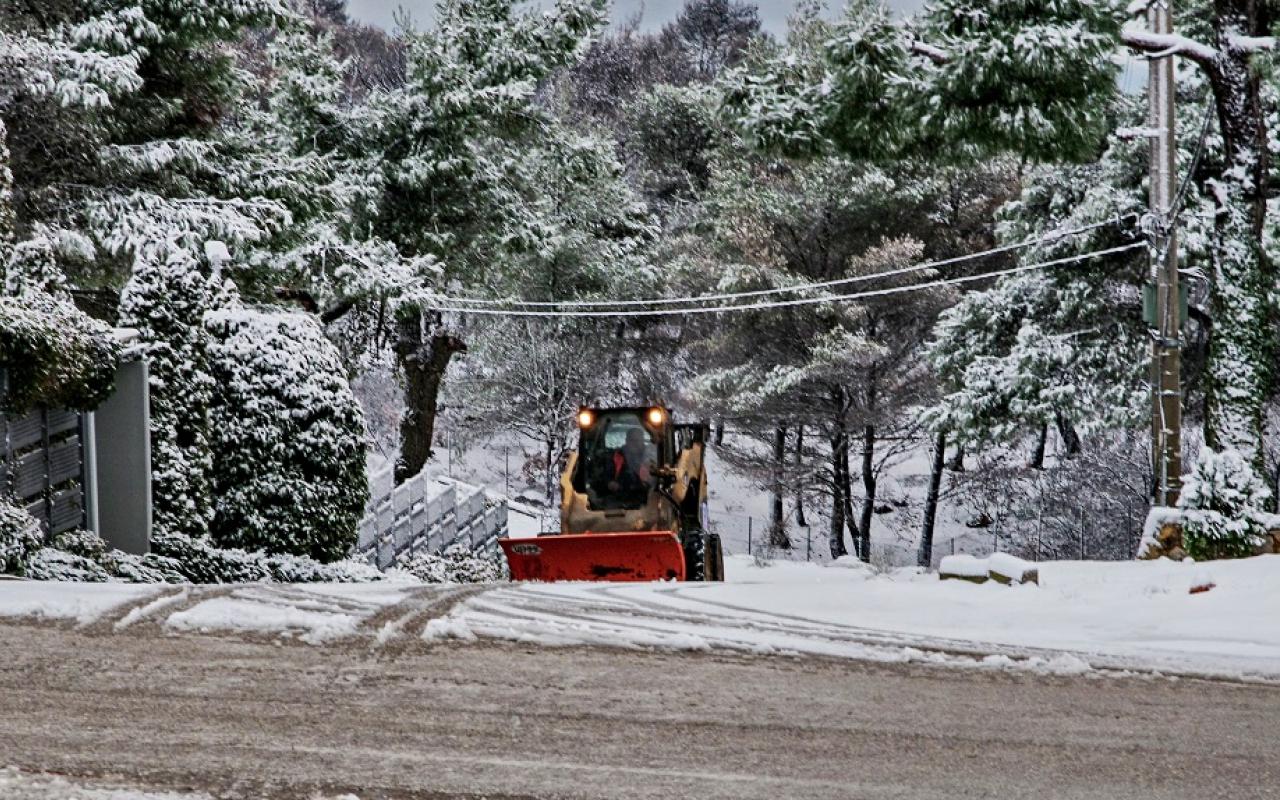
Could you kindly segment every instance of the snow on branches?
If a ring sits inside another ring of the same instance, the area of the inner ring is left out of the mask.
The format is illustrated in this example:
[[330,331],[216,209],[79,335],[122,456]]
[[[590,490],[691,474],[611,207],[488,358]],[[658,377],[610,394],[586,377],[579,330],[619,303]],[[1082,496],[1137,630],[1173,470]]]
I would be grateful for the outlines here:
[[1183,544],[1189,555],[1197,559],[1208,559],[1251,556],[1262,545],[1272,515],[1265,511],[1272,494],[1258,476],[1248,458],[1233,450],[1216,451],[1206,446],[1201,451],[1191,473],[1186,476],[1178,505],[1183,511]]
[[306,556],[327,562],[345,557],[355,544],[356,526],[369,494],[364,474],[365,429],[362,412],[351,392],[336,347],[326,339],[318,323],[308,315],[231,308],[205,315],[205,328],[210,332],[209,365],[216,390],[211,415],[214,503],[211,537],[221,545]]

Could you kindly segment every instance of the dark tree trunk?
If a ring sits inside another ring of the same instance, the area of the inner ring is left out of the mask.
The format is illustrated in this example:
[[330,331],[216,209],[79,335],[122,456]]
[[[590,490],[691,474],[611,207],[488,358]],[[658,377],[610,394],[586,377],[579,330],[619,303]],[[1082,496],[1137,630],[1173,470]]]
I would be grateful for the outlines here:
[[860,522],[861,545],[859,555],[864,562],[869,562],[872,518],[876,499],[877,480],[874,471],[874,458],[876,439],[876,429],[873,421],[878,405],[878,368],[873,364],[868,371],[867,378],[865,411],[868,421],[863,425],[862,478],[864,494]]
[[1067,456],[1074,456],[1079,455],[1082,449],[1081,440],[1071,420],[1060,413],[1056,415],[1056,424],[1065,452]]
[[725,424],[723,420],[719,420],[716,425],[714,437],[714,443],[717,447],[723,444],[725,429]]
[[965,455],[965,448],[963,442],[957,444],[956,449],[951,460],[947,464],[947,469],[953,472],[965,472],[966,468],[964,463]]
[[1047,441],[1048,423],[1042,423],[1039,431],[1028,467],[1035,470],[1042,470],[1044,466],[1045,453]]
[[830,552],[833,559],[847,554],[843,537],[845,522],[845,504],[842,489],[842,480],[840,464],[840,433],[831,438],[831,474],[832,506],[829,531]]
[[[803,488],[797,485],[796,490],[796,509],[797,525],[803,527],[809,526],[805,517]],[[804,425],[799,425],[796,429],[796,440],[795,461],[798,472],[803,462],[804,432]]]
[[779,426],[775,429],[773,455],[772,496],[770,523],[770,543],[775,547],[789,548],[791,543],[786,531],[784,506],[785,494],[785,469],[787,432],[785,426]]
[[931,566],[932,562],[934,530],[942,475],[945,463],[946,431],[938,432],[935,438],[929,485],[924,508],[923,527],[918,552],[918,565],[927,568]]
[[545,491],[549,506],[553,505],[555,476],[555,464],[553,463],[554,447],[554,439],[548,438],[545,443]]
[[405,409],[400,428],[400,452],[394,471],[395,482],[399,484],[419,473],[431,457],[440,386],[450,361],[455,354],[466,351],[465,343],[459,338],[444,332],[436,332],[424,343],[423,319],[420,310],[406,314],[397,320],[396,356],[405,381]]
[[850,465],[850,439],[847,432],[842,439],[841,462],[841,477],[842,495],[844,503],[844,515],[847,529],[854,546],[855,553],[861,557],[861,532],[858,527],[857,516],[854,512],[853,506],[852,481]]
[[877,481],[874,472],[874,451],[876,440],[876,430],[874,425],[865,425],[863,431],[862,478],[864,496],[861,510],[860,529],[861,545],[859,549],[859,556],[865,562],[870,561],[870,533],[876,495]]

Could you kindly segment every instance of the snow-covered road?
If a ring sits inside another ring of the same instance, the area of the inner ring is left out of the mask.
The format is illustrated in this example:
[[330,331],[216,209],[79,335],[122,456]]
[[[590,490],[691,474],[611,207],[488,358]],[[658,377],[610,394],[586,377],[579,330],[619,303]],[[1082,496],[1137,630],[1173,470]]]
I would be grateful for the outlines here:
[[[729,654],[531,646],[502,642],[423,644],[411,618],[384,648],[358,636],[290,646],[256,631],[227,636],[177,633],[142,619],[115,631],[119,609],[88,626],[0,620],[0,762],[24,771],[0,775],[0,798],[19,800],[207,800],[416,800],[484,797],[559,800],[776,800],[780,798],[953,800],[960,797],[1133,798],[1264,800],[1280,785],[1280,766],[1273,756],[1280,687],[1210,681],[1080,675],[1034,676],[1008,670],[959,670],[825,658],[760,658]],[[403,604],[368,622],[400,620]]]
[[744,557],[729,558],[725,584],[504,584],[482,587],[437,587],[412,584],[177,587],[0,582],[0,616],[43,616],[119,632],[140,624],[172,633],[219,633],[291,638],[314,646],[368,637],[374,647],[441,641],[504,640],[552,646],[581,645],[766,654],[774,653],[1070,674],[1092,670],[1133,671],[1280,681],[1280,555],[1238,561],[1207,564],[1160,562],[1057,562],[1040,564],[1040,585],[1007,586],[948,581],[910,569],[878,574],[851,560],[825,566],[780,561],[763,567]]

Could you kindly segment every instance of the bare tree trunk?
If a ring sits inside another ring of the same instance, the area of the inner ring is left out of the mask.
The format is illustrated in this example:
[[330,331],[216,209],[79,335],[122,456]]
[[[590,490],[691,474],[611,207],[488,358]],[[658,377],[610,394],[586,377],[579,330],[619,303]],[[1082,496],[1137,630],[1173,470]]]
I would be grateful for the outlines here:
[[919,566],[927,568],[932,565],[933,544],[936,513],[939,500],[941,479],[945,464],[946,432],[941,430],[936,435],[928,490],[925,503],[922,533],[919,545],[917,562]]
[[397,339],[395,347],[398,362],[405,381],[405,409],[400,428],[400,453],[395,466],[394,481],[399,484],[419,473],[431,457],[440,386],[450,361],[455,354],[466,351],[466,344],[459,338],[444,332],[435,332],[427,342],[423,342],[423,321],[421,311],[415,310],[397,319]]
[[1031,458],[1028,465],[1031,469],[1038,470],[1042,470],[1044,466],[1045,453],[1047,441],[1048,423],[1042,423],[1037,438],[1036,444],[1033,450]]
[[831,444],[831,487],[833,496],[829,532],[830,551],[833,559],[847,554],[843,538],[845,523],[845,503],[843,495],[840,463],[841,459],[840,432],[832,437]]
[[1081,451],[1081,441],[1079,435],[1071,421],[1060,413],[1056,415],[1056,424],[1067,456],[1072,456],[1079,455]]
[[963,442],[957,444],[956,449],[951,460],[947,464],[947,469],[953,472],[965,472],[966,468],[964,463],[965,453],[965,448]]
[[714,437],[714,443],[717,447],[723,444],[725,429],[725,424],[723,419],[717,421]]
[[553,497],[555,478],[555,464],[553,463],[554,443],[554,439],[549,436],[545,443],[545,491],[549,506],[554,505],[553,501]]
[[841,477],[842,495],[845,507],[844,514],[847,529],[854,546],[855,553],[861,556],[861,533],[853,507],[852,492],[852,481],[850,465],[850,440],[847,432],[842,439],[841,462]]
[[[797,485],[796,490],[796,509],[797,525],[803,527],[807,527],[808,525],[805,515],[803,490],[801,486]],[[796,438],[795,461],[798,472],[803,462],[804,432],[804,425],[798,425],[796,429]]]
[[874,451],[876,440],[875,425],[865,425],[863,431],[862,476],[864,495],[861,513],[860,528],[861,544],[859,555],[864,562],[870,562],[870,533],[876,495],[877,482],[874,473]]
[[771,492],[772,496],[770,522],[770,539],[772,546],[786,548],[790,547],[790,540],[786,533],[784,504],[785,496],[785,471],[787,427],[779,425],[775,430],[774,438]]

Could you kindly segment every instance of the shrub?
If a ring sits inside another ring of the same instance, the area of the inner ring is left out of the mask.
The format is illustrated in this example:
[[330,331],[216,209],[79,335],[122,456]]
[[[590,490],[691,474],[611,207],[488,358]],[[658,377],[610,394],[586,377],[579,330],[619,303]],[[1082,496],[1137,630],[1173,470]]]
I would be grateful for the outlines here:
[[43,535],[38,522],[24,510],[0,499],[0,573],[24,575],[30,558],[42,547]]
[[347,556],[357,541],[357,526],[369,494],[365,470],[365,430],[362,412],[348,384],[338,352],[312,317],[299,314],[235,309],[209,314],[205,323],[213,338],[209,349],[210,365],[217,389],[211,417],[216,507],[210,534],[219,545],[304,556],[328,563]]
[[427,583],[478,583],[508,580],[508,571],[505,559],[500,552],[474,551],[462,543],[456,543],[437,553],[418,553],[403,568],[415,577]]
[[80,409],[93,409],[109,396],[120,357],[120,348],[107,325],[82,313],[69,302],[38,291],[31,291],[15,297],[0,297],[0,365],[9,376],[3,398],[4,410],[18,415],[38,405]]
[[1192,471],[1186,477],[1178,506],[1184,510],[1184,550],[1196,560],[1247,557],[1255,554],[1267,531],[1266,522],[1270,515],[1264,510],[1271,494],[1251,465],[1235,450],[1225,450],[1220,452],[1204,447]]
[[166,558],[185,579],[198,583],[234,583],[267,581],[290,582],[370,582],[382,580],[386,577],[374,567],[355,561],[342,561],[326,564],[304,557],[251,552],[235,548],[220,548],[204,537],[194,538],[179,534],[163,534],[152,537],[153,554]]
[[209,478],[213,466],[209,440],[209,409],[214,389],[207,363],[208,336],[202,324],[204,314],[227,303],[226,294],[215,278],[189,253],[176,251],[163,258],[139,261],[121,296],[121,324],[138,328],[149,364],[152,461],[153,530],[199,536],[207,533],[212,511]]

